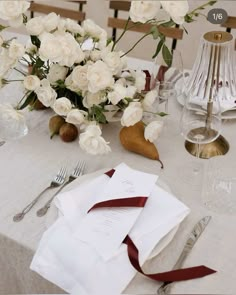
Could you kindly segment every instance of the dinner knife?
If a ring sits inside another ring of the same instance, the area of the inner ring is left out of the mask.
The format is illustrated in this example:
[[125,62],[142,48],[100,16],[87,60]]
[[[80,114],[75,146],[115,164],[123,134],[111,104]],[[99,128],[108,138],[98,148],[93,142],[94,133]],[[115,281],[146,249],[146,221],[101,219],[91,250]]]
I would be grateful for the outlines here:
[[[194,227],[189,236],[185,244],[184,248],[179,257],[173,268],[173,270],[180,269],[188,255],[195,244],[199,238],[211,219],[211,216],[206,216],[200,220]],[[169,295],[172,284],[172,282],[164,282],[157,291],[157,294],[163,295],[168,293]]]

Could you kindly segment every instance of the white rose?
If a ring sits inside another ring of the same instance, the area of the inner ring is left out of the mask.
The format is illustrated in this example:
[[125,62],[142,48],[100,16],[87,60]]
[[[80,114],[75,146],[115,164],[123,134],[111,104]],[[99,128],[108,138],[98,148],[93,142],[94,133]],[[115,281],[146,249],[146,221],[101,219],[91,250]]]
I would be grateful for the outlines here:
[[40,15],[39,17],[35,17],[30,19],[26,24],[26,29],[28,33],[29,34],[35,36],[37,36],[43,33],[44,31],[43,19]]
[[87,75],[88,69],[88,65],[83,65],[85,66],[76,66],[71,74],[73,85],[76,85],[77,88],[83,91],[87,90],[88,88],[88,80]]
[[86,35],[88,35],[93,38],[97,39],[99,42],[99,40],[104,41],[104,39],[107,40],[107,32],[99,26],[93,21],[91,19],[87,19],[83,22],[82,26]]
[[22,14],[25,13],[30,6],[30,3],[27,1],[0,1],[0,17],[1,19],[9,21],[9,24],[13,26],[20,26],[23,22],[23,18]]
[[110,147],[108,145],[109,143],[105,141],[103,137],[101,135],[101,129],[96,125],[90,125],[86,128],[85,132],[80,134],[79,143],[81,149],[90,154],[95,155],[100,155],[105,154],[111,151]]
[[157,90],[154,89],[154,90],[149,91],[145,96],[143,101],[142,103],[144,110],[149,111],[151,111],[154,104],[154,103],[158,102],[158,95]]
[[24,78],[23,84],[26,89],[31,91],[35,91],[36,89],[40,87],[40,80],[37,76],[33,75],[29,75]]
[[127,95],[126,96],[130,98],[133,98],[136,92],[137,92],[137,88],[134,86],[128,86],[126,92],[127,90]]
[[118,75],[122,71],[123,67],[124,64],[122,63],[119,52],[109,52],[109,53],[102,57],[103,60],[107,65],[111,71],[113,75]]
[[43,23],[44,29],[48,32],[50,32],[56,29],[59,23],[60,17],[56,13],[52,12],[53,13],[50,13],[44,17],[43,18]]
[[56,100],[57,94],[55,90],[51,87],[49,82],[47,79],[43,79],[42,81],[41,79],[41,83],[40,87],[35,90],[35,92],[37,95],[37,97],[42,104],[47,107],[49,107],[53,106],[53,105]]
[[87,74],[88,84],[88,90],[93,93],[106,89],[108,87],[112,87],[113,83],[114,85],[114,80],[111,72],[107,65],[103,62],[99,60],[92,65],[89,65]]
[[135,71],[131,71],[133,78],[134,76],[135,81],[135,85],[134,85],[137,89],[138,92],[140,92],[145,89],[146,81],[146,75],[143,71],[139,70]]
[[64,81],[66,77],[68,70],[66,67],[61,66],[58,64],[52,64],[50,67],[49,72],[47,76],[47,78],[51,84],[55,84],[58,80],[60,80]]
[[25,51],[25,49],[23,45],[19,43],[14,39],[10,42],[9,51],[9,57],[13,59],[14,60],[16,60],[20,58],[24,55]]
[[160,8],[160,1],[132,1],[129,13],[130,17],[133,22],[139,22],[143,23],[147,22],[147,21],[155,18]]
[[113,105],[117,105],[117,103],[126,97],[127,93],[127,88],[123,86],[120,84],[115,84],[113,88],[113,91],[109,92],[108,95],[108,99]]
[[150,123],[145,127],[144,135],[145,139],[151,142],[154,142],[159,136],[163,128],[163,121],[154,121]]
[[131,126],[135,124],[141,120],[143,115],[143,110],[140,102],[133,102],[129,104],[129,105],[125,110],[121,119],[121,122],[122,126],[126,126],[127,127]]
[[67,98],[66,97],[62,97],[58,99],[54,102],[53,109],[57,114],[61,116],[65,116],[71,111],[72,107],[71,101]]
[[189,9],[189,5],[187,0],[182,0],[178,1],[160,1],[163,8],[170,16],[175,23],[179,24],[183,24],[185,15],[188,13]]
[[93,106],[94,105],[98,105],[106,101],[107,99],[105,95],[101,92],[93,93],[87,92],[83,100],[83,105],[87,108],[89,108]]
[[95,62],[99,60],[100,58],[101,60],[101,51],[97,50],[94,50],[90,52],[90,59]]
[[80,47],[80,46],[74,38],[70,33],[60,32],[54,33],[56,34],[45,33],[40,37],[41,41],[41,45],[39,51],[40,58],[45,61],[49,60],[52,62],[58,62],[61,66],[65,66],[72,67],[75,63],[79,63],[84,60],[84,54]]
[[2,49],[0,55],[0,77],[3,77],[7,74],[11,67],[15,64],[15,60],[13,60],[13,59],[9,57],[9,53],[7,49],[3,48]]
[[84,123],[85,119],[86,112],[82,111],[78,109],[73,109],[67,114],[66,121],[67,122],[75,125],[79,125],[83,123]]
[[58,62],[61,60],[62,56],[62,50],[60,42],[60,40],[56,38],[53,34],[49,33],[43,33],[42,36],[40,36],[41,41],[41,45],[39,51],[40,58],[44,61],[50,60],[52,62]]
[[67,88],[72,91],[75,92],[79,92],[80,90],[77,85],[73,83],[72,78],[72,74],[71,74],[65,79],[65,83],[66,87]]
[[75,21],[71,19],[67,18],[65,21],[65,24],[66,30],[75,34],[79,34],[80,36],[84,36],[84,31],[82,27]]

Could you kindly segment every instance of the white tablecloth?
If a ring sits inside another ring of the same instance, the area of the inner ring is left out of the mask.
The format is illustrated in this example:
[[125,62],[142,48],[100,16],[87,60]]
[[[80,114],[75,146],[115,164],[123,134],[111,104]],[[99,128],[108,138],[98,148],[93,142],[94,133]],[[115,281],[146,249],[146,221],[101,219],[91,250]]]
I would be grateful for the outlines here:
[[[111,142],[112,153],[105,156],[91,156],[81,151],[77,141],[70,143],[63,143],[58,136],[50,140],[48,128],[48,121],[52,111],[35,111],[27,113],[27,120],[29,128],[29,134],[21,140],[7,143],[0,147],[0,284],[0,293],[10,294],[35,293],[62,293],[64,292],[28,269],[42,234],[48,226],[47,217],[37,218],[35,213],[49,197],[52,192],[45,194],[35,207],[20,223],[13,223],[12,218],[18,212],[38,194],[44,187],[48,185],[60,166],[66,163],[71,170],[79,159],[84,159],[86,163],[86,174],[107,167],[112,167],[122,162],[142,171],[159,174],[161,179],[170,187],[172,192],[192,210],[189,216],[180,227],[174,239],[160,255],[147,262],[144,267],[145,271],[149,273],[168,270],[173,266],[182,249],[184,243],[194,224],[202,217],[210,214],[213,218],[191,253],[185,263],[186,267],[204,264],[219,271],[215,274],[201,279],[175,283],[171,292],[185,294],[193,293],[200,294],[232,294],[236,289],[236,273],[234,269],[236,262],[236,240],[234,236],[236,228],[236,217],[215,214],[209,211],[202,205],[201,196],[202,186],[193,186],[184,168],[192,161],[193,157],[187,153],[184,147],[184,140],[181,136],[178,129],[178,123],[182,107],[175,101],[171,101],[169,107],[170,114],[163,133],[156,143],[165,168],[161,171],[159,162],[125,151],[119,142],[119,131],[121,127],[117,122],[103,127],[103,134],[106,140]],[[125,290],[125,294],[155,294],[159,284],[138,274]],[[225,157],[224,165],[231,165],[236,149],[235,120],[224,122],[222,134],[226,137],[230,144],[230,150]],[[0,102],[17,100],[20,94],[19,86],[10,84],[1,91]],[[207,160],[198,160],[205,164]]]

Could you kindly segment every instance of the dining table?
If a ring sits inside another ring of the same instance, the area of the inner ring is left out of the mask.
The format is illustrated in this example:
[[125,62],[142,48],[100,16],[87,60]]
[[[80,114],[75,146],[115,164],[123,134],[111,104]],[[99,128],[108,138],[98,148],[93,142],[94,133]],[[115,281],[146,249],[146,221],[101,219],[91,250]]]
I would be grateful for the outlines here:
[[[103,135],[106,141],[110,142],[111,152],[105,155],[90,155],[81,150],[77,140],[70,143],[64,143],[58,135],[50,139],[48,124],[53,111],[49,109],[36,111],[24,110],[29,131],[27,135],[18,140],[9,140],[0,147],[0,278],[0,294],[60,294],[66,292],[29,269],[31,262],[43,234],[53,223],[56,219],[55,208],[50,208],[48,213],[41,218],[36,215],[37,210],[51,197],[52,191],[47,191],[21,222],[13,222],[13,216],[20,211],[30,202],[49,184],[61,166],[66,166],[70,172],[79,160],[85,161],[86,165],[84,175],[103,169],[110,169],[122,162],[135,169],[158,175],[159,181],[163,184],[182,202],[192,210],[179,227],[174,237],[161,253],[145,262],[142,269],[147,273],[153,273],[166,271],[172,269],[182,250],[188,236],[195,224],[205,216],[212,216],[211,220],[204,232],[192,250],[184,263],[184,268],[199,265],[205,265],[217,271],[215,274],[198,279],[178,282],[172,285],[171,294],[233,294],[236,290],[236,273],[235,269],[236,261],[236,239],[234,235],[236,231],[236,216],[232,214],[224,214],[211,211],[204,205],[205,180],[209,161],[219,162],[226,169],[231,166],[235,160],[236,142],[235,130],[236,126],[236,119],[223,120],[222,135],[228,140],[230,147],[228,153],[223,156],[215,157],[210,160],[204,159],[195,159],[185,148],[184,139],[181,135],[179,127],[182,106],[175,98],[169,101],[169,114],[164,119],[164,127],[162,133],[155,143],[164,166],[162,170],[159,162],[125,150],[119,141],[119,133],[122,127],[120,122],[112,122],[102,126]],[[122,294],[156,294],[158,288],[161,284],[137,273],[125,289]],[[17,103],[22,96],[23,90],[21,83],[10,83],[0,90],[0,103]],[[188,173],[187,167],[197,160],[203,166],[203,172],[195,176],[200,180],[195,184]],[[151,70],[153,63],[129,57],[128,63],[130,67]],[[17,34],[18,38],[26,42],[26,35]],[[64,190],[70,190],[70,184]],[[16,35],[8,32],[9,36]],[[234,192],[236,196],[236,186]]]

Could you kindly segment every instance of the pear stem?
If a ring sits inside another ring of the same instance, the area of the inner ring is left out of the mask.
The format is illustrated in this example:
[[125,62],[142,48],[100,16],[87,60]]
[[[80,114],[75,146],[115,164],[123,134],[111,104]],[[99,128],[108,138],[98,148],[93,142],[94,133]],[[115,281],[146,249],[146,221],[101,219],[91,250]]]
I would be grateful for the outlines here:
[[159,161],[161,165],[161,169],[165,168],[164,167],[164,166],[163,162],[159,159],[157,160]]

